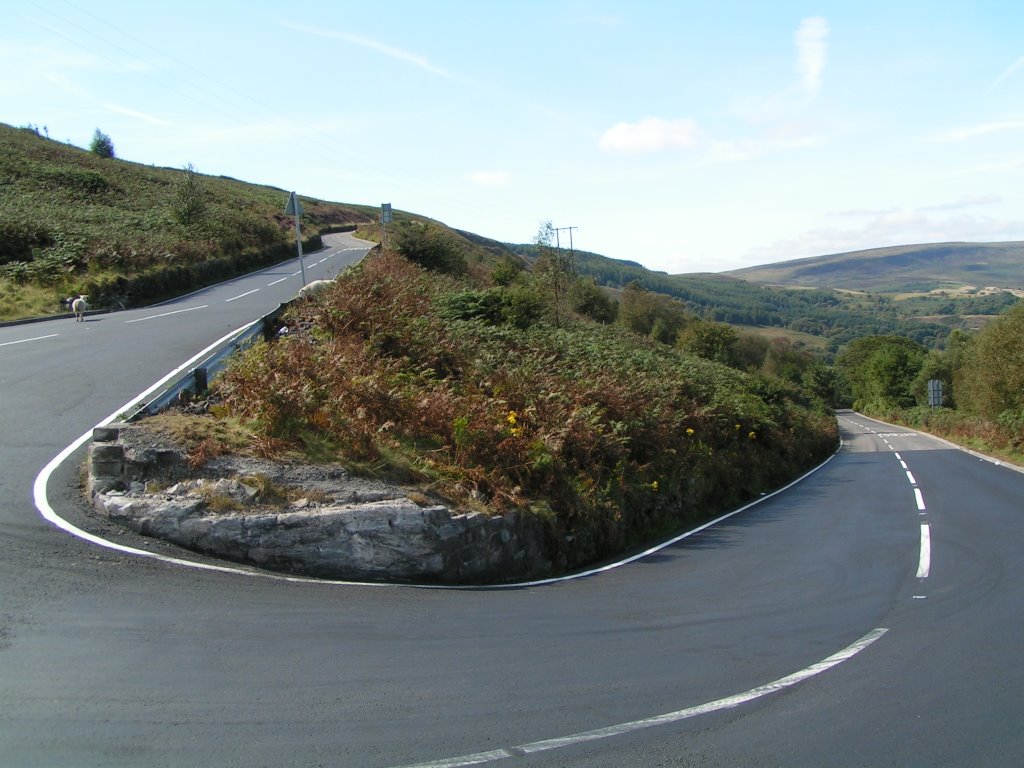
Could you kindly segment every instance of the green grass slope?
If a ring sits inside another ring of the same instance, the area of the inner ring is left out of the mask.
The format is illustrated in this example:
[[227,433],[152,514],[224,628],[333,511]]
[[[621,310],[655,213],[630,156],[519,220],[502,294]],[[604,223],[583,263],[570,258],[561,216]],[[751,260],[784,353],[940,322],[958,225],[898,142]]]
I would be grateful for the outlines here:
[[[0,124],[0,320],[59,311],[59,298],[77,292],[89,293],[95,300],[141,303],[222,279],[294,253],[294,230],[291,217],[284,215],[287,191],[226,178],[194,174],[196,206],[186,213],[181,204],[186,173],[183,169],[159,168],[117,159],[104,159],[88,151],[41,137],[33,131]],[[304,198],[303,235],[315,239],[324,230],[374,222],[377,210]]]

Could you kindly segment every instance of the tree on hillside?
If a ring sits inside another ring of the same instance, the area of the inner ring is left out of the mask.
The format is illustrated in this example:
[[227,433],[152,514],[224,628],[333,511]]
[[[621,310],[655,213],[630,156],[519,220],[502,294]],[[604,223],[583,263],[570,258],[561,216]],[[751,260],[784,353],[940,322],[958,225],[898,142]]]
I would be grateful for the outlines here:
[[1024,419],[1024,304],[1018,304],[980,331],[974,339],[954,377],[958,403],[962,403],[966,409],[993,421],[1014,414]]
[[836,367],[850,387],[855,408],[884,409],[909,407],[915,405],[914,382],[923,364],[926,354],[925,348],[908,338],[896,336],[869,336],[855,340],[836,360]]
[[469,268],[462,248],[453,237],[434,224],[417,221],[403,221],[398,224],[394,237],[395,248],[402,256],[421,266],[434,271],[451,274],[464,274]]
[[199,222],[204,216],[207,210],[206,193],[192,163],[184,167],[184,173],[177,183],[173,204],[174,217],[183,225],[190,226]]
[[575,281],[575,271],[571,252],[564,250],[556,245],[557,235],[551,220],[541,222],[535,241],[539,254],[534,267],[534,272],[546,285],[551,295],[555,325],[559,326],[562,315],[564,314],[570,288]]
[[626,286],[620,297],[618,316],[618,322],[627,329],[639,335],[648,336],[669,345],[675,344],[681,331],[693,320],[693,316],[681,302],[667,295],[646,290],[635,281]]
[[100,157],[109,159],[115,157],[114,145],[109,135],[105,134],[97,128],[94,132],[90,145],[90,151]]
[[704,320],[698,320],[691,323],[678,335],[677,346],[682,350],[703,358],[729,365],[735,364],[735,351],[739,338],[738,332],[732,327],[728,325]]

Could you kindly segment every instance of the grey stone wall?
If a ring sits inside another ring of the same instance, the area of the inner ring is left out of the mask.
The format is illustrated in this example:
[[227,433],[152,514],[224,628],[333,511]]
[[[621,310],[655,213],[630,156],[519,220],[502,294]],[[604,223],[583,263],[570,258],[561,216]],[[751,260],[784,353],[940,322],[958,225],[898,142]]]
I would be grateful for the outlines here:
[[[479,513],[455,514],[443,505],[420,506],[398,487],[349,477],[343,470],[288,466],[254,460],[210,462],[204,478],[189,470],[183,454],[173,447],[147,444],[129,438],[134,427],[121,425],[95,431],[89,459],[89,489],[96,512],[144,535],[158,537],[198,552],[276,570],[320,577],[356,580],[458,584],[502,583],[549,575],[552,566],[545,556],[545,531],[542,521],[520,512],[495,517]],[[309,498],[301,498],[284,506],[263,504],[257,483],[244,481],[256,473],[278,483],[296,480],[310,488]]]

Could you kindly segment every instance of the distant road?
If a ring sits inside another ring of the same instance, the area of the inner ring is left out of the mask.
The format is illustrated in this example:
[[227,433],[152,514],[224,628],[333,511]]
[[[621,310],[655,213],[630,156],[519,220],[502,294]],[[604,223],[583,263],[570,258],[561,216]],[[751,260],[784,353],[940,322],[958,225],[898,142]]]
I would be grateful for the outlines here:
[[[330,585],[197,570],[107,550],[75,539],[45,522],[33,505],[31,486],[40,469],[67,444],[203,347],[273,307],[299,289],[291,265],[226,284],[159,308],[0,329],[0,544],[0,766],[409,766],[416,765],[599,766],[1006,766],[1024,756],[1024,667],[1019,663],[1024,626],[1023,476],[936,441],[849,413],[840,414],[845,446],[831,462],[797,486],[641,561],[580,580],[515,590],[448,590]],[[200,560],[171,546],[119,531],[83,514],[78,495],[78,454],[60,466],[46,488],[51,504],[71,520],[119,544]],[[309,279],[324,277],[363,252],[340,250],[310,270]]]

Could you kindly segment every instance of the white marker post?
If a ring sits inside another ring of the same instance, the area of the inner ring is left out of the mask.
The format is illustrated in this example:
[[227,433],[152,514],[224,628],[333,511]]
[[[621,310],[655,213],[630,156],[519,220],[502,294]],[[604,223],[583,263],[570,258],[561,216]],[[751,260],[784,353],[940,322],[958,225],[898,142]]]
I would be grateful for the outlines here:
[[294,191],[290,195],[288,202],[285,209],[285,213],[294,216],[296,235],[297,247],[303,286],[307,284],[306,274],[305,274],[303,254],[301,242],[300,221],[300,216],[303,212],[301,204],[298,200]]

